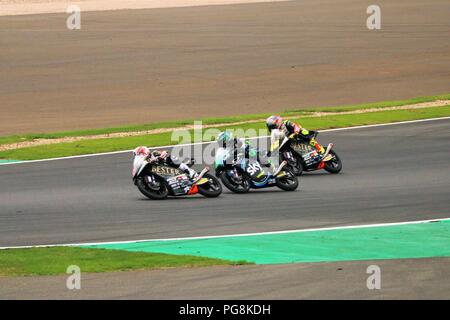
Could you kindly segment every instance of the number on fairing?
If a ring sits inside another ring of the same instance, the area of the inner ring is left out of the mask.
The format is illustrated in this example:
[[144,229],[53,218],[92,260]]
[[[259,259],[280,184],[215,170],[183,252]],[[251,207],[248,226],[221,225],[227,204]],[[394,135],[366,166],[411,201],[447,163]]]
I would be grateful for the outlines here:
[[256,173],[262,170],[262,168],[258,162],[254,162],[256,163],[249,164],[247,170],[247,171],[250,175],[254,175]]

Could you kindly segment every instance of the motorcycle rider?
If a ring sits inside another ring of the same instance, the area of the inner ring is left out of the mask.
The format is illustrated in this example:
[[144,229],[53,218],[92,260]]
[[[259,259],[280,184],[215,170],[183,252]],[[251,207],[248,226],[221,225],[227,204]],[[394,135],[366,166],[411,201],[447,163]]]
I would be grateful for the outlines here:
[[255,148],[252,148],[246,140],[242,138],[234,137],[232,133],[227,131],[222,131],[218,136],[216,140],[220,147],[228,150],[233,151],[233,159],[236,159],[239,153],[244,155],[245,159],[249,159],[251,157],[256,157],[256,160],[264,166],[269,167],[275,172],[275,167],[272,161],[265,155],[260,152]]
[[173,156],[166,150],[150,150],[150,148],[143,146],[138,146],[134,151],[134,155],[143,155],[147,156],[147,161],[150,163],[158,162],[181,170],[189,176],[189,178],[193,179],[197,178],[198,174],[195,170],[191,169],[188,165],[180,161],[177,157]]
[[280,139],[285,137],[289,137],[292,135],[297,135],[301,138],[309,142],[310,145],[315,148],[320,155],[324,155],[325,151],[324,147],[319,144],[314,138],[313,133],[309,131],[301,126],[289,120],[283,120],[282,116],[273,115],[266,119],[266,125],[268,129],[271,134],[271,151],[276,148]]

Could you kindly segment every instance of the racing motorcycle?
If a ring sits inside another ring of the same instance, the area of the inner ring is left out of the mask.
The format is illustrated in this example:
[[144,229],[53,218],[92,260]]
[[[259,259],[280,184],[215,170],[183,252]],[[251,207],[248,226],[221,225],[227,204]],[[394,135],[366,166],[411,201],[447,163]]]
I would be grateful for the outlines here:
[[[193,195],[198,193],[206,197],[216,197],[220,195],[222,191],[222,187],[219,180],[208,172],[210,168],[206,167],[195,178],[191,178],[179,169],[175,168],[160,162],[148,162],[148,154],[138,154],[134,153],[132,175],[134,183],[142,194],[150,199],[157,200],[165,199],[169,196],[174,196]],[[187,164],[191,167],[194,163],[193,159]]]
[[279,147],[280,161],[287,161],[288,165],[297,176],[301,175],[305,171],[313,171],[323,169],[333,174],[339,173],[342,169],[342,162],[337,153],[333,149],[333,143],[328,144],[325,152],[323,155],[319,154],[315,148],[309,144],[309,140],[311,137],[316,138],[319,132],[315,131],[310,131],[310,137],[304,138],[298,135],[292,135],[288,137],[285,137]]
[[268,168],[264,168],[257,159],[248,159],[242,154],[238,155],[235,159],[231,159],[234,157],[229,150],[223,148],[219,148],[216,153],[215,160],[215,167],[216,175],[229,190],[235,193],[246,193],[252,188],[256,189],[276,186],[285,191],[293,191],[297,189],[299,183],[298,179],[292,171],[287,167],[287,161],[282,162],[278,168],[273,173]]

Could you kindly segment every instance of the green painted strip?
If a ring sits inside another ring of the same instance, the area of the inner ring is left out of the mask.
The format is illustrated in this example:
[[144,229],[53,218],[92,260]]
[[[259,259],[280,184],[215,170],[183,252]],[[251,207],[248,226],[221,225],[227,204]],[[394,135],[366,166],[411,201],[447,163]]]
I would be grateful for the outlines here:
[[0,164],[5,163],[13,163],[22,162],[19,160],[4,160],[0,159]]
[[260,264],[341,261],[435,257],[440,256],[450,256],[450,220],[402,225],[397,225],[363,228],[327,230],[288,233],[216,238],[161,241],[150,241],[135,243],[110,244],[86,246],[92,248],[98,248],[115,249],[131,251],[164,253],[190,255],[217,258],[236,261],[243,260]]

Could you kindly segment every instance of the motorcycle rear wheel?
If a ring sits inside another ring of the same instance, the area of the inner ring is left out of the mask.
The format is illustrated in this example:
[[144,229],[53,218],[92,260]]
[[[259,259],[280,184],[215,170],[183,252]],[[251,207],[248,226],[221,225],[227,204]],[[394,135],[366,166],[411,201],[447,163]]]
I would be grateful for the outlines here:
[[335,174],[339,173],[342,169],[342,162],[337,154],[334,150],[331,150],[329,154],[333,155],[333,159],[328,161],[324,162],[324,169],[330,173]]
[[225,170],[220,176],[220,179],[222,182],[226,187],[226,188],[235,193],[248,193],[250,189],[250,185],[249,185],[248,181],[244,180],[242,184],[237,184],[231,181],[230,177],[227,174]]
[[222,192],[222,187],[219,180],[217,178],[210,174],[207,173],[203,175],[203,178],[205,178],[209,180],[209,182],[199,185],[197,185],[198,191],[200,194],[206,197],[211,197],[209,198],[218,197]]

